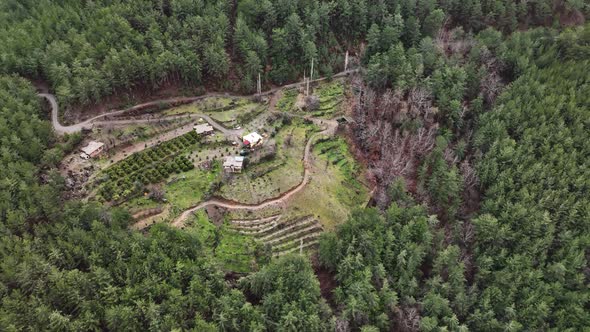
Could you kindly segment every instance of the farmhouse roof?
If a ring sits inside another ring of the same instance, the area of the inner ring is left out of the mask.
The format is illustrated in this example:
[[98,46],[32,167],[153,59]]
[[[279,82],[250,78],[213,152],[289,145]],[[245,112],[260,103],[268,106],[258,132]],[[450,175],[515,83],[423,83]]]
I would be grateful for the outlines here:
[[257,144],[261,139],[262,141],[262,136],[260,135],[256,132],[253,132],[243,137],[244,144]]
[[95,141],[92,141],[87,145],[80,150],[88,155],[90,155],[104,146],[104,143]]
[[240,156],[229,156],[227,157],[226,158],[224,164],[223,162],[223,167],[242,167],[244,161],[244,157]]
[[211,132],[214,130],[212,126],[210,124],[206,123],[207,124],[201,124],[194,126],[194,128],[197,134],[199,134]]

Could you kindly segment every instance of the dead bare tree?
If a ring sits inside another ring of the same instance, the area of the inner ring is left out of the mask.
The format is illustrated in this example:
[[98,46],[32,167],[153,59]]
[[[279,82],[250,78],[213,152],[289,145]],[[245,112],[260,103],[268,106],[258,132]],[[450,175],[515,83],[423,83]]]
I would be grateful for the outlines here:
[[451,147],[447,147],[444,151],[443,153],[443,157],[449,166],[453,165],[457,163],[459,159]]
[[421,87],[415,87],[410,90],[408,95],[409,115],[413,118],[421,117],[426,120],[430,117],[433,97],[431,91],[425,88]]
[[335,328],[335,332],[347,332],[351,331],[348,320],[340,318],[338,318],[336,319]]
[[465,188],[468,189],[474,188],[478,185],[479,181],[476,172],[467,160],[464,160],[460,165],[459,169],[462,177]]
[[499,75],[497,72],[491,72],[482,79],[480,86],[481,89],[486,102],[489,104],[493,104],[503,88],[503,84]]
[[162,187],[157,185],[153,185],[148,188],[149,192],[149,198],[156,201],[163,201],[165,197],[165,191]]
[[396,319],[397,325],[397,330],[405,332],[413,332],[419,330],[420,322],[420,314],[418,308],[414,307],[404,307],[402,308],[398,308],[395,312]]
[[[438,127],[433,119],[428,119],[435,111],[432,107],[432,95],[426,89],[416,88],[412,90],[408,101],[404,100],[404,96],[400,91],[388,90],[379,95],[371,89],[365,86],[356,90],[361,92],[354,97],[353,115],[355,119],[354,130],[354,138],[363,155],[370,160],[369,174],[371,178],[377,185],[373,197],[380,208],[389,205],[387,190],[388,186],[398,177],[404,177],[407,181],[416,178],[416,169],[420,164],[423,157],[434,147],[436,132]],[[414,131],[403,130],[398,126],[409,119],[419,119],[424,126]]]

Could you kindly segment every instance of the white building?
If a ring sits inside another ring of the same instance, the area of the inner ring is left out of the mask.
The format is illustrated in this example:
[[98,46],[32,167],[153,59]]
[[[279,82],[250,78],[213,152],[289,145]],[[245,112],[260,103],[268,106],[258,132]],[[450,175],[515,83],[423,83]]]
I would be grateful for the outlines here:
[[210,124],[206,123],[205,124],[201,124],[197,125],[194,126],[194,129],[198,135],[206,135],[210,134],[214,132],[214,129]]
[[94,158],[104,151],[104,143],[95,141],[90,141],[87,146],[81,148],[82,153],[81,151],[80,157],[84,159]]
[[227,156],[223,165],[223,167],[225,171],[233,173],[239,173],[243,170],[244,157],[240,156]]
[[256,132],[253,132],[243,137],[243,144],[245,145],[249,145],[252,147],[253,147],[262,143],[263,137]]

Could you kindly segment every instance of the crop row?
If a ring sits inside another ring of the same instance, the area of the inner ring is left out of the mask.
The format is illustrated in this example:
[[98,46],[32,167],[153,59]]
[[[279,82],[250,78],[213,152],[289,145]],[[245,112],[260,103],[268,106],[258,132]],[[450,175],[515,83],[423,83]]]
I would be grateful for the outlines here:
[[110,180],[115,180],[122,178],[127,177],[131,174],[139,171],[143,171],[146,166],[159,162],[177,154],[198,143],[198,136],[193,130],[191,132],[162,143],[154,147],[135,153],[129,157],[105,170],[104,172]]
[[151,164],[143,167],[140,172],[135,172],[127,176],[114,179],[108,179],[100,184],[98,192],[101,197],[107,201],[117,201],[128,197],[141,191],[145,185],[161,182],[170,175],[187,171],[193,169],[194,165],[189,159],[184,156],[178,156],[173,159],[167,161]]
[[255,237],[257,241],[271,246],[274,255],[278,255],[288,250],[290,251],[302,244],[306,247],[313,245],[306,243],[310,241],[316,241],[323,229],[320,223],[311,216],[295,219],[291,219],[283,222],[279,222],[279,218],[267,218],[258,220],[254,220],[247,224],[242,221],[232,221],[232,227],[239,233]]
[[194,167],[193,163],[187,158],[183,156],[179,156],[180,153],[188,150],[197,144],[199,140],[197,135],[193,130],[191,132],[162,143],[154,147],[136,153],[105,170],[102,175],[97,179],[98,189],[98,194],[103,200],[110,201],[118,201],[126,198],[141,191],[145,185],[161,182],[170,175],[190,170]]

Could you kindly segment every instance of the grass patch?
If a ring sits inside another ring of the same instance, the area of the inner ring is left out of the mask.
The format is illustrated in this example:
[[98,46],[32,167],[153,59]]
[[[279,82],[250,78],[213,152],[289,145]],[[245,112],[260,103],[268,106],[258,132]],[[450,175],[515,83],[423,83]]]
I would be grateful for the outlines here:
[[358,176],[360,176],[360,168],[350,153],[346,141],[340,137],[336,139],[319,142],[314,146],[314,153],[317,153],[325,163],[327,169],[330,165],[335,167],[342,176],[347,190],[338,190],[337,195],[340,201],[345,204],[356,204],[356,199],[355,195],[350,195],[351,191],[360,192],[365,189],[364,185],[357,180]]
[[172,206],[173,213],[177,213],[197,204],[203,200],[205,196],[210,190],[211,186],[219,177],[221,167],[217,164],[211,171],[206,171],[197,169],[182,173],[174,176],[177,180],[166,185],[165,188],[166,192],[165,197]]
[[174,115],[196,113],[204,113],[209,111],[220,110],[234,105],[238,105],[249,102],[248,100],[243,98],[217,97],[209,97],[192,103],[168,109],[163,112],[164,115]]
[[289,112],[294,110],[295,103],[297,99],[298,93],[297,89],[288,89],[290,90],[285,90],[282,92],[282,96],[280,100],[276,103],[276,108],[284,112]]
[[[276,143],[277,149],[275,157],[271,160],[248,166],[243,173],[234,175],[227,184],[223,185],[219,192],[222,197],[240,202],[254,204],[276,197],[294,187],[300,183],[302,179],[304,170],[302,161],[305,145],[309,137],[317,128],[312,125],[305,125],[299,121],[293,121],[293,123],[280,129],[274,138]],[[290,145],[286,143],[290,141]]]
[[227,215],[228,219],[235,220],[245,220],[265,218],[281,214],[283,210],[281,206],[277,204],[278,205],[273,205],[262,209],[254,210],[255,211],[250,210],[240,209],[228,210]]
[[257,244],[252,238],[238,233],[230,229],[225,225],[218,227],[211,223],[203,210],[199,210],[196,214],[187,224],[186,230],[197,237],[204,246],[206,253],[215,257],[214,261],[218,263],[222,269],[237,272],[250,272],[252,269],[252,264]]
[[240,125],[243,125],[251,122],[255,118],[262,113],[267,110],[267,107],[257,104],[251,103],[242,107],[242,110],[237,110],[236,113],[235,122]]
[[264,106],[258,103],[253,102],[246,98],[224,98],[212,97],[201,101],[190,104],[177,107],[164,111],[163,115],[198,114],[205,114],[209,116],[217,122],[223,124],[228,127],[235,125],[244,125],[266,110]]
[[209,171],[196,169],[170,176],[167,181],[163,186],[165,192],[164,196],[167,202],[165,203],[155,201],[145,196],[134,197],[121,205],[130,210],[132,213],[157,207],[162,207],[165,213],[157,216],[158,220],[167,220],[172,219],[177,216],[183,211],[201,202],[212,192],[211,188],[218,181],[221,167],[217,162],[213,168]]
[[312,179],[305,189],[293,196],[287,210],[285,218],[295,218],[300,216],[312,214],[321,221],[326,230],[331,230],[338,224],[346,220],[352,210],[363,206],[368,201],[368,190],[358,179],[362,173],[360,168],[350,153],[344,139],[336,138],[316,143],[313,151],[315,158],[312,170]]
[[318,110],[311,113],[315,116],[326,117],[332,117],[341,111],[341,105],[344,100],[344,84],[339,81],[333,81],[333,82],[322,84],[316,89],[314,94],[319,97],[320,105]]
[[152,209],[157,207],[161,204],[145,196],[138,196],[127,201],[122,204],[121,203],[121,207],[129,210],[132,214],[142,210]]
[[188,104],[165,110],[162,114],[168,116],[186,114],[198,113],[202,113],[203,111],[198,105],[194,104]]

